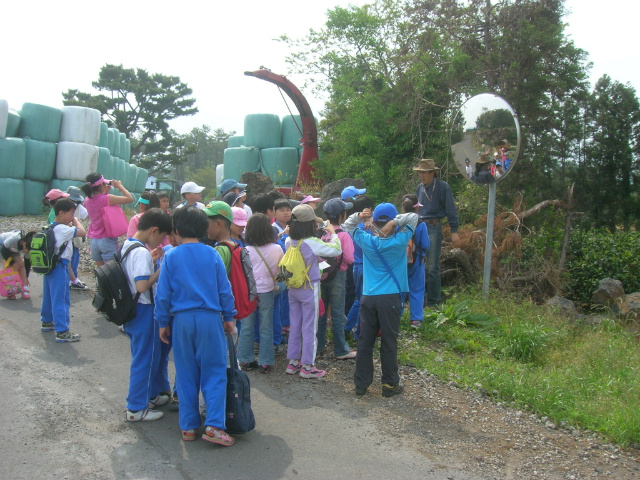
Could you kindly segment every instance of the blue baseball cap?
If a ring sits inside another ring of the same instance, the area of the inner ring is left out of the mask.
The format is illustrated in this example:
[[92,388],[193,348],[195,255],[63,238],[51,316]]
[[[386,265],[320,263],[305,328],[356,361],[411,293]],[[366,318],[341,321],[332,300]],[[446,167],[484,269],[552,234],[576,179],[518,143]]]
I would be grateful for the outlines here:
[[382,221],[394,219],[398,215],[398,211],[394,205],[390,203],[383,203],[378,205],[375,209],[373,213],[373,220],[377,221],[381,220]]
[[354,197],[358,195],[362,195],[366,193],[366,189],[357,189],[357,188],[353,186],[349,186],[345,188],[344,188],[341,194],[341,199],[344,200]]
[[221,192],[223,195],[230,191],[232,189],[236,188],[240,188],[244,190],[248,184],[244,184],[240,183],[233,179],[226,179],[221,183],[220,188]]
[[353,203],[349,202],[345,202],[338,198],[332,198],[327,201],[323,206],[323,210],[325,214],[329,217],[336,218],[344,211],[349,210],[353,208]]

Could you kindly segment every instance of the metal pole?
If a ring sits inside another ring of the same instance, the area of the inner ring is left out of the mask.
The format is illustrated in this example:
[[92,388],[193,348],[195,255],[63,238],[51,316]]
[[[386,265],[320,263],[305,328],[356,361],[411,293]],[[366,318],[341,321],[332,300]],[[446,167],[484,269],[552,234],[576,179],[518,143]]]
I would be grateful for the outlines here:
[[492,182],[489,186],[488,215],[487,219],[486,238],[484,263],[483,284],[482,293],[483,291],[483,298],[485,301],[488,297],[491,275],[492,251],[494,231],[495,201],[496,203],[496,182]]

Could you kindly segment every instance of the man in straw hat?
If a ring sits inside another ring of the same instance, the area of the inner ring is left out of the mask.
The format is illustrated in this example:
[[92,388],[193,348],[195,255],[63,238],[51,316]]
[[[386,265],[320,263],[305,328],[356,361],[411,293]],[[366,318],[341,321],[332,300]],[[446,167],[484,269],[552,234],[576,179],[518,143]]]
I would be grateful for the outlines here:
[[451,233],[451,240],[454,246],[459,246],[459,238],[457,234],[459,223],[456,206],[451,189],[447,182],[440,180],[436,178],[436,170],[440,170],[433,159],[422,159],[417,166],[412,169],[418,173],[421,182],[418,186],[416,193],[419,202],[423,206],[417,211],[421,221],[426,222],[430,243],[430,247],[427,254],[427,306],[434,307],[440,304],[441,298],[440,258],[442,239],[442,218],[447,217]]

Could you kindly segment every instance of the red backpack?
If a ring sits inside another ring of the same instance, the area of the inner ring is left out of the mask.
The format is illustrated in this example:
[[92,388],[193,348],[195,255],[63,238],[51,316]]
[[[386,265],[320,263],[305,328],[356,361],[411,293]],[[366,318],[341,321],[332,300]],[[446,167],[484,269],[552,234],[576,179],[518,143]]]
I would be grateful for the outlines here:
[[237,314],[233,317],[236,319],[242,319],[247,317],[256,310],[258,299],[257,289],[252,266],[248,251],[244,248],[232,242],[223,242],[219,245],[225,245],[231,252],[231,264],[229,278],[234,299],[235,307]]

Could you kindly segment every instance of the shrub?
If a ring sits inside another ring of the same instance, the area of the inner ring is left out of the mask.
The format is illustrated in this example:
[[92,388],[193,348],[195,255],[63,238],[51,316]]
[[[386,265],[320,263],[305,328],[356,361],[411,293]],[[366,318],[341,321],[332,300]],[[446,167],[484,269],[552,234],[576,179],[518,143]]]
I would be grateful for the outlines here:
[[566,267],[569,274],[569,285],[574,300],[588,304],[591,300],[592,294],[597,288],[600,280],[607,277],[620,280],[626,292],[633,292],[640,291],[640,237],[640,233],[635,231],[611,233],[607,230],[589,231],[574,229],[571,235]]

